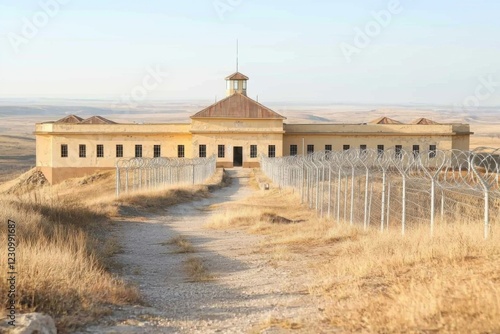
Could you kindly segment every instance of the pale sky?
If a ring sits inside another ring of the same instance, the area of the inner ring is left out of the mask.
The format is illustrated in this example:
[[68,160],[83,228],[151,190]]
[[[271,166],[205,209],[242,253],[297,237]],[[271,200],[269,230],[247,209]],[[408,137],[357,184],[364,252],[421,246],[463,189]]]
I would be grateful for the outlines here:
[[[481,106],[500,105],[500,0],[400,0],[398,5],[392,0],[310,0],[188,0],[184,1],[78,0],[0,0],[0,97],[91,98],[115,99],[147,84],[147,99],[180,100],[222,98],[226,92],[224,78],[235,71],[235,46],[237,37],[240,42],[240,71],[250,77],[248,90],[250,98],[258,95],[261,101],[284,102],[375,103],[423,103],[447,105],[460,103],[477,92],[479,86]],[[147,68],[161,68],[164,73],[159,82],[150,80]],[[369,31],[368,45],[355,44],[357,31]],[[381,15],[378,24],[373,13],[382,11],[391,17]],[[347,44],[352,52],[349,63],[344,53]],[[484,79],[490,77],[488,87],[484,87]],[[37,31],[29,31],[28,25],[34,25]]]

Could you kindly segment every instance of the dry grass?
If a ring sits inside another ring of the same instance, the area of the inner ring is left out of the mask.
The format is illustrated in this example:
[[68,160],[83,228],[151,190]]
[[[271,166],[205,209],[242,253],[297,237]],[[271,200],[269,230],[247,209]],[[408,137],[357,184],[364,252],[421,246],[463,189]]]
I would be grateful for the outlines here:
[[189,257],[184,263],[184,267],[185,271],[189,278],[189,282],[205,282],[212,281],[214,278],[209,272],[201,259],[197,257]]
[[[428,225],[413,228],[404,238],[397,230],[381,233],[377,230],[368,230],[318,219],[312,211],[301,205],[297,196],[288,191],[271,190],[258,192],[255,196],[226,208],[214,216],[207,226],[211,228],[238,228],[266,236],[259,250],[271,257],[271,263],[284,266],[307,268],[315,279],[309,285],[309,292],[322,296],[327,306],[322,316],[332,327],[351,332],[394,333],[405,332],[436,332],[491,333],[500,331],[500,234],[496,233],[496,228],[500,222],[500,217],[495,217],[494,233],[488,241],[483,240],[482,222],[465,223],[459,222],[437,224],[434,238],[430,238]],[[263,219],[265,213],[272,213],[293,220],[306,220],[296,224],[273,224]]]
[[[140,297],[137,290],[114,277],[105,268],[110,249],[106,239],[97,237],[107,230],[107,222],[101,214],[71,202],[26,202],[6,197],[1,198],[0,220],[13,219],[17,224],[17,252],[16,257],[18,277],[17,286],[17,307],[20,312],[30,312],[35,311],[48,313],[56,318],[59,329],[64,331],[78,326],[107,312],[109,308],[106,304],[123,304],[140,302]],[[6,271],[1,271],[0,276],[0,294],[4,295],[7,288]],[[0,243],[6,245],[6,232],[4,228],[0,233]],[[4,258],[6,250],[2,248],[0,252]]]
[[[263,333],[268,331],[272,331],[274,329],[284,329],[288,331],[299,330],[303,330],[300,332],[305,332],[303,322],[302,320],[292,320],[284,318],[271,317],[264,322],[256,326],[249,331],[249,333],[254,334]],[[307,332],[313,333],[313,330],[308,330]],[[283,331],[277,330],[278,333]]]
[[[21,312],[44,312],[54,317],[60,331],[65,332],[92,321],[110,312],[110,305],[140,303],[141,299],[137,289],[124,283],[108,271],[116,266],[111,257],[121,251],[120,241],[109,233],[113,225],[113,217],[119,216],[121,212],[135,212],[142,214],[142,210],[162,209],[171,205],[209,196],[208,186],[174,188],[148,193],[131,194],[116,199],[114,192],[114,174],[110,172],[93,174],[85,178],[68,180],[55,186],[41,186],[27,182],[30,172],[20,178],[2,186],[0,190],[0,221],[11,219],[17,222],[18,251],[17,255],[18,291],[17,309]],[[0,271],[0,295],[6,295],[7,283],[6,271]],[[206,280],[210,275],[193,265],[193,279]],[[183,252],[189,251],[188,242],[179,239],[177,245],[182,247]],[[6,245],[6,229],[0,229],[0,243]],[[0,250],[0,256],[4,258],[6,250],[3,246]]]
[[174,237],[168,241],[162,244],[163,245],[173,245],[177,248],[175,252],[180,254],[185,253],[192,253],[196,252],[191,242],[187,240],[185,236],[179,235],[175,237]]

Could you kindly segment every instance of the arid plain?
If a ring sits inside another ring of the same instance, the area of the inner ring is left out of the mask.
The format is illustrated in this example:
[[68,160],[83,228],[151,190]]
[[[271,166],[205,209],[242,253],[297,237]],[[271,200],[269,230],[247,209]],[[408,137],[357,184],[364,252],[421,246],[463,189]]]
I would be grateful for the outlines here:
[[[113,103],[100,101],[58,101],[45,103],[27,104],[17,101],[0,103],[0,184],[11,179],[35,166],[35,144],[33,132],[35,123],[56,120],[70,114],[75,114],[84,117],[99,115],[117,122],[130,123],[152,123],[173,122],[186,123],[190,121],[189,117],[211,103],[210,101],[180,102],[161,102],[128,109],[116,109],[112,107]],[[494,147],[500,147],[500,117],[494,108],[466,108],[430,106],[386,106],[382,107],[365,105],[288,105],[281,103],[266,103],[270,108],[287,117],[286,123],[334,123],[338,124],[365,123],[382,116],[393,118],[404,123],[423,117],[442,123],[451,123],[456,122],[469,123],[474,134],[471,138],[471,149],[483,146]]]

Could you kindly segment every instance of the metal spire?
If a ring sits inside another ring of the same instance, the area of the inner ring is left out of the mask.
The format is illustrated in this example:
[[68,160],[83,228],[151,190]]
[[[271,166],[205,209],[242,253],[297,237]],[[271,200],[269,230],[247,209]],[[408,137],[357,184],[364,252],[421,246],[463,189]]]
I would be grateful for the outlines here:
[[239,72],[239,41],[237,38],[236,53],[236,72]]

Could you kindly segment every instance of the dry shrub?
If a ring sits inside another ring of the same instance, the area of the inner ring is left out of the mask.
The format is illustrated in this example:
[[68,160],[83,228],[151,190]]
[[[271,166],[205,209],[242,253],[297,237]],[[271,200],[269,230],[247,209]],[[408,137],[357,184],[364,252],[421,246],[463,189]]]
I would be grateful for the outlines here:
[[194,282],[206,282],[211,281],[215,278],[211,275],[201,259],[197,257],[189,257],[184,263],[185,271],[189,278],[189,281]]
[[176,248],[176,253],[191,253],[195,252],[195,250],[191,242],[188,241],[185,236],[179,235],[175,237],[174,237],[170,240],[167,242],[163,244],[166,245],[174,245]]

